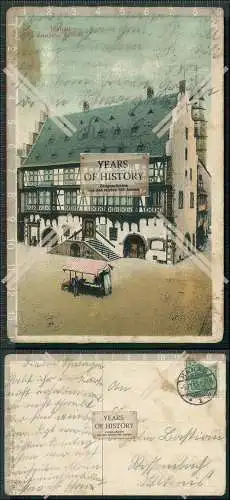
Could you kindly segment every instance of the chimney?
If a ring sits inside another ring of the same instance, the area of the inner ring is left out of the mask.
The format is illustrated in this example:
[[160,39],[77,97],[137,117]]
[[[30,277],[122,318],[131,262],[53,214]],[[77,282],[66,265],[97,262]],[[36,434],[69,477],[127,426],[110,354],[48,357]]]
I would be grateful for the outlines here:
[[186,80],[181,80],[179,83],[179,90],[180,94],[185,94],[186,86]]
[[37,132],[33,132],[32,143],[34,144],[39,134]]
[[89,110],[89,105],[88,101],[84,101],[83,104],[83,111],[85,112]]
[[40,116],[40,120],[41,122],[45,122],[46,121],[48,117],[48,113],[42,110],[41,109]]
[[28,156],[30,152],[31,148],[32,145],[30,144],[26,144],[26,156]]
[[152,87],[150,86],[148,86],[147,89],[147,97],[148,99],[153,97],[154,95],[154,91]]

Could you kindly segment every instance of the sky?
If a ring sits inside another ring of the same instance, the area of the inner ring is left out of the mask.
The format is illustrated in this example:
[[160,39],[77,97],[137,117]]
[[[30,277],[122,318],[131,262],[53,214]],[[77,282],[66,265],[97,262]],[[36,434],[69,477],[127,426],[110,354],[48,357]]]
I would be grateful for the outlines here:
[[147,86],[152,85],[155,95],[164,95],[178,91],[179,80],[185,78],[188,90],[192,88],[211,73],[211,30],[209,17],[189,16],[155,16],[142,17],[56,17],[50,16],[21,19],[21,30],[26,28],[29,36],[19,43],[19,64],[22,72],[32,83],[32,94],[35,88],[39,97],[28,96],[28,91],[19,86],[17,109],[17,147],[28,140],[28,136],[42,109],[41,98],[55,109],[55,114],[60,115],[82,110],[83,101],[87,100],[91,108],[118,103],[128,99],[145,98]]

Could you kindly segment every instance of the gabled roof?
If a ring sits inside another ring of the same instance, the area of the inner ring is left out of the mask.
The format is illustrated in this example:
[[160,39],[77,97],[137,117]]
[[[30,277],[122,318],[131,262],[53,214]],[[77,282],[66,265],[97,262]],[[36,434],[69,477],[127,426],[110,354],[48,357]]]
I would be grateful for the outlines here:
[[161,139],[151,130],[177,105],[177,93],[166,96],[150,97],[145,100],[137,100],[127,101],[121,104],[107,107],[103,107],[83,112],[73,113],[65,116],[77,129],[70,138],[57,125],[51,118],[47,119],[43,126],[39,135],[23,165],[24,166],[48,166],[80,162],[80,153],[123,153],[147,152],[152,156],[160,156],[165,154],[165,145],[168,138],[168,131]]

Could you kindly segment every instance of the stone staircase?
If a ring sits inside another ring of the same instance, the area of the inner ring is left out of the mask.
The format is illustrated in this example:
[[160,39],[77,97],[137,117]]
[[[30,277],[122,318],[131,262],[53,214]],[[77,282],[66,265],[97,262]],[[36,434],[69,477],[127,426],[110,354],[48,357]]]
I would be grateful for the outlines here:
[[97,239],[87,239],[86,242],[90,247],[101,254],[106,260],[110,261],[114,261],[120,258],[121,257],[114,252],[114,251],[109,248],[103,243]]

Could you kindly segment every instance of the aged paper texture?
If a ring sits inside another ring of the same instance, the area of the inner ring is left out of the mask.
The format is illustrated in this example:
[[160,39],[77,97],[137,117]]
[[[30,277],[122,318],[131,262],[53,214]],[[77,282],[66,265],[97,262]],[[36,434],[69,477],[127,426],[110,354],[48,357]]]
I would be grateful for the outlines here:
[[5,492],[10,495],[155,495],[223,495],[225,490],[225,397],[226,393],[225,370],[225,354],[211,354],[184,354],[130,355],[47,355],[8,355],[5,361]]
[[28,7],[8,9],[7,18],[7,138],[8,142],[7,173],[8,199],[8,273],[4,280],[8,294],[8,335],[12,340],[42,342],[64,341],[71,342],[170,342],[218,342],[223,334],[223,300],[225,279],[223,273],[223,215],[224,211],[223,182],[223,84],[225,70],[223,56],[223,10],[218,8],[168,7],[145,8],[81,7]]

